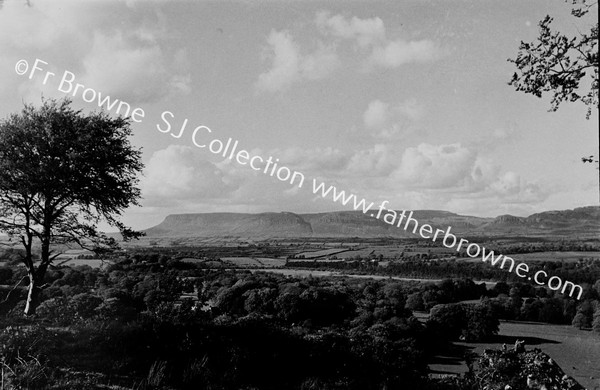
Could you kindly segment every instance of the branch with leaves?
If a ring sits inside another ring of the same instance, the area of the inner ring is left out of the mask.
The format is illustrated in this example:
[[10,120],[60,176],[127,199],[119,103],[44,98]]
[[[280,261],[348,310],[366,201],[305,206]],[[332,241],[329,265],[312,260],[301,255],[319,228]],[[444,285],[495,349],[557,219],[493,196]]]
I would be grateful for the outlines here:
[[[586,118],[589,119],[593,110],[599,108],[598,91],[598,22],[588,27],[590,31],[574,37],[569,37],[562,33],[552,29],[553,18],[547,15],[539,24],[539,36],[535,42],[521,42],[518,53],[516,58],[507,60],[515,64],[517,70],[513,75],[509,83],[517,90],[539,97],[548,92],[551,96],[551,111],[556,111],[563,102],[581,102],[587,106]],[[573,0],[572,15],[577,18],[582,18],[589,13],[592,8],[597,6],[596,2],[592,3],[586,0]]]

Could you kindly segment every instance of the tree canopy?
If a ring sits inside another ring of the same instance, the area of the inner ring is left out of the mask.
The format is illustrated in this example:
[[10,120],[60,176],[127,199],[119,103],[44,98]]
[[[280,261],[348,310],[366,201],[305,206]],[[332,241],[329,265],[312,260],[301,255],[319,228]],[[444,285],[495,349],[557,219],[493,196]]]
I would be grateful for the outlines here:
[[[139,198],[138,175],[142,171],[141,152],[131,145],[128,139],[132,132],[127,118],[111,118],[104,111],[85,114],[80,110],[72,109],[70,100],[44,100],[40,108],[27,104],[20,113],[11,115],[0,123],[0,231],[8,234],[10,238],[20,240],[25,250],[22,260],[28,271],[30,286],[25,314],[34,313],[36,296],[43,281],[46,270],[54,257],[50,245],[63,244],[75,244],[95,251],[115,244],[115,240],[98,231],[98,224],[103,220],[120,230],[126,239],[137,235],[118,219],[124,209],[137,203]],[[42,247],[39,261],[35,258],[33,248],[37,243]]]

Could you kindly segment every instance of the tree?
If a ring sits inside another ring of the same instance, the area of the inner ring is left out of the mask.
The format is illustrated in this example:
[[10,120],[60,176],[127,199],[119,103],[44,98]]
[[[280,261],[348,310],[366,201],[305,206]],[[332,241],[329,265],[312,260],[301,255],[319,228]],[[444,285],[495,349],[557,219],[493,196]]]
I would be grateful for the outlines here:
[[435,306],[431,309],[429,318],[427,322],[428,326],[439,332],[449,340],[457,339],[461,334],[465,326],[467,319],[465,315],[465,308],[462,304],[440,304]]
[[497,334],[499,330],[499,321],[491,306],[487,304],[477,304],[475,305],[465,305],[466,324],[462,332],[462,334],[467,341],[481,341],[486,340]]
[[[509,83],[517,90],[540,97],[546,92],[552,94],[550,111],[556,111],[563,102],[581,102],[587,106],[586,118],[589,119],[593,109],[598,110],[599,105],[598,90],[599,86],[598,73],[599,60],[598,55],[598,17],[592,17],[592,23],[585,28],[590,32],[579,32],[579,36],[571,37],[550,28],[554,19],[548,15],[539,23],[539,35],[536,41],[528,43],[521,41],[516,59],[507,59],[517,67]],[[582,21],[593,7],[597,7],[597,0],[564,0],[573,4],[571,14]],[[598,165],[598,159],[591,155],[582,158],[583,163],[590,163]],[[599,190],[600,188],[600,167],[597,167],[599,172]],[[597,10],[591,14],[596,16]]]
[[[536,41],[528,43],[521,41],[516,59],[508,59],[518,67],[509,83],[517,90],[540,97],[546,92],[552,94],[551,111],[556,111],[564,101],[574,102],[579,101],[587,106],[587,116],[588,120],[593,108],[598,108],[598,21],[595,17],[595,23],[588,27],[590,32],[584,32],[575,37],[570,37],[560,32],[552,30],[551,25],[554,19],[548,15],[539,23],[540,30]],[[573,16],[580,19],[584,18],[597,3],[589,0],[571,0],[575,6],[571,12]]]
[[407,298],[405,307],[410,310],[417,311],[421,311],[425,309],[424,303],[421,292],[417,292],[410,294]]
[[592,320],[594,308],[590,301],[583,301],[579,306],[576,314],[572,321],[572,325],[580,329],[584,328],[588,328],[592,326]]
[[[29,284],[25,310],[26,315],[34,314],[47,269],[56,256],[50,248],[56,244],[75,245],[96,251],[102,251],[116,246],[115,240],[98,231],[98,224],[103,221],[120,230],[124,240],[140,236],[117,219],[127,207],[138,204],[140,191],[137,186],[138,176],[142,169],[141,151],[133,148],[128,139],[132,133],[129,120],[125,118],[110,118],[106,112],[95,112],[87,115],[70,107],[71,101],[66,99],[61,101],[43,100],[41,108],[26,104],[21,113],[10,115],[0,123],[0,231],[7,233],[10,238],[20,240],[25,250],[21,260],[27,269]],[[39,243],[41,248],[38,259],[33,246]]]
[[594,313],[592,325],[593,330],[597,333],[600,333],[600,304],[596,309],[595,313]]

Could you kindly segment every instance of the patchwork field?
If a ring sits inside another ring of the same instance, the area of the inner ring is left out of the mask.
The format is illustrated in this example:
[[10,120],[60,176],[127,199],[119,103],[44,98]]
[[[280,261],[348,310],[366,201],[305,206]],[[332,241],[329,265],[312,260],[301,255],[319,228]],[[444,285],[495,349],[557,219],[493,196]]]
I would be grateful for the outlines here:
[[204,264],[211,267],[217,265],[217,267],[248,268],[279,268],[285,266],[286,260],[279,258],[244,257],[221,257],[220,261],[208,260],[193,258],[184,258],[180,261],[191,263],[200,264]]
[[346,249],[342,248],[334,248],[330,249],[327,249],[323,250],[313,251],[302,252],[297,254],[296,257],[302,257],[306,259],[311,259],[339,254],[348,252]]
[[55,262],[55,266],[73,266],[73,267],[85,265],[89,266],[92,268],[102,268],[113,262],[109,260],[95,259],[72,259],[68,260],[59,262]]
[[[555,251],[547,251],[545,252],[538,252],[528,253],[512,254],[508,255],[516,261],[531,263],[546,261],[551,261],[571,263],[575,263],[581,259],[598,259],[600,262],[600,252],[596,251],[567,251],[563,252]],[[480,262],[481,258],[462,258],[461,261],[470,262]]]
[[587,252],[571,251],[563,252],[551,251],[549,252],[544,252],[530,253],[514,255],[514,257],[522,261],[530,262],[547,261],[553,261],[576,262],[580,259],[585,258],[585,259],[592,258],[600,260],[600,252]]

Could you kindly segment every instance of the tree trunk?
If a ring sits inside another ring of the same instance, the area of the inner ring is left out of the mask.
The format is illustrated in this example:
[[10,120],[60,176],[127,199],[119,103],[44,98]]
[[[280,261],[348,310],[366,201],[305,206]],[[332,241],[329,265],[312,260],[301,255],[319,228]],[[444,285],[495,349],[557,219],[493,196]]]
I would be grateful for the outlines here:
[[39,291],[40,289],[34,275],[30,274],[29,277],[30,282],[29,283],[28,291],[24,313],[27,316],[34,315],[39,302]]
[[[30,268],[28,273],[30,282],[29,285],[26,303],[24,314],[27,316],[34,315],[39,302],[39,297],[41,289],[45,276],[46,271],[50,262],[50,234],[51,230],[49,225],[45,225],[44,230],[44,236],[41,241],[42,247],[41,260],[37,270],[32,267]],[[47,215],[45,220],[48,220]]]

